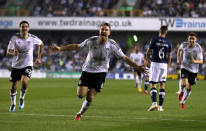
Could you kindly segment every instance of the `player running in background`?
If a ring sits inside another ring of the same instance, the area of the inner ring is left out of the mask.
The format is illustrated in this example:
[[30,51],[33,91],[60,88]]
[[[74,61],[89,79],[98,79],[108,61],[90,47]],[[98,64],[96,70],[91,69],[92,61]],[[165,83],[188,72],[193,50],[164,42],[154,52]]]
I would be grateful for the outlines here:
[[[130,58],[139,66],[143,66],[144,64],[144,54],[138,50],[141,50],[139,49],[139,45],[135,45],[134,51],[130,54]],[[142,83],[142,79],[141,76],[142,78],[142,73],[139,71],[135,69],[133,69],[134,78],[136,86],[135,86],[138,90],[138,92],[142,92],[141,83]]]
[[124,54],[118,44],[113,40],[108,38],[111,32],[111,28],[109,23],[102,23],[100,27],[99,34],[99,36],[94,36],[87,39],[83,42],[80,44],[70,44],[63,46],[59,47],[55,45],[51,46],[50,48],[51,54],[56,53],[60,51],[66,51],[75,50],[87,47],[89,49],[87,57],[84,64],[83,65],[82,69],[82,73],[79,81],[77,91],[77,96],[80,98],[84,98],[86,95],[86,99],[84,101],[80,110],[77,114],[75,118],[75,120],[81,120],[82,116],[90,106],[94,98],[97,93],[101,92],[102,89],[104,85],[106,74],[108,72],[110,57],[113,54],[121,58],[128,64],[138,70],[142,72],[145,72],[144,67],[139,66],[131,59]]
[[11,91],[10,89],[11,105],[9,111],[13,112],[15,111],[17,90],[18,80],[21,80],[21,86],[19,104],[19,109],[23,109],[24,107],[24,98],[27,91],[28,87],[29,80],[31,76],[33,65],[33,53],[34,45],[37,45],[39,49],[38,56],[35,62],[38,66],[41,62],[41,58],[43,50],[43,42],[37,37],[29,33],[29,23],[26,21],[21,21],[19,25],[20,26],[19,31],[20,29],[20,33],[15,33],[17,34],[13,35],[9,43],[7,51],[7,55],[12,56],[12,69],[10,79],[11,83],[12,81]]
[[[159,111],[163,111],[163,104],[165,96],[165,84],[167,76],[168,67],[170,63],[171,59],[170,53],[171,51],[171,44],[166,38],[167,33],[168,31],[167,26],[161,26],[159,33],[159,36],[152,39],[150,43],[149,47],[147,51],[146,56],[148,63],[150,63],[150,53],[151,55],[151,61],[149,75],[149,81],[151,84],[151,89],[150,93],[152,100],[152,105],[148,110],[148,111],[152,111],[158,108]],[[159,96],[159,108],[157,105],[157,88],[156,90],[157,83],[160,83]]]
[[[188,38],[188,42],[185,42],[181,44],[178,50],[177,55],[177,61],[178,65],[181,65],[181,84],[182,88],[181,89],[181,94],[180,92],[179,97],[181,108],[181,109],[185,110],[185,103],[188,97],[190,96],[192,87],[196,82],[197,74],[199,70],[199,64],[202,64],[203,62],[203,55],[201,46],[197,43],[197,34],[192,32],[190,32]],[[186,86],[186,90],[185,88]]]

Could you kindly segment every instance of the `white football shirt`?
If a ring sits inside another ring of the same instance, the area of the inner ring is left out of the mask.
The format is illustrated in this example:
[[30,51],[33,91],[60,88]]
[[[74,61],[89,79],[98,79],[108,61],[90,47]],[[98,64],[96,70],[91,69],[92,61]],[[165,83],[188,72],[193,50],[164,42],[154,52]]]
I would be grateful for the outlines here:
[[94,36],[87,39],[83,42],[80,45],[81,49],[83,47],[88,47],[88,54],[86,59],[83,65],[82,70],[83,71],[95,73],[96,72],[108,72],[110,58],[112,54],[116,55],[117,57],[121,57],[125,56],[121,49],[115,41],[111,39],[107,39],[109,40],[104,44],[100,44],[99,40],[99,36]]
[[130,58],[134,61],[135,61],[138,66],[142,66],[144,63],[144,54],[140,52],[136,53],[135,54],[134,52],[130,54]]
[[42,41],[37,37],[31,34],[29,34],[27,39],[21,38],[19,33],[18,33],[14,35],[13,35],[9,43],[8,48],[8,49],[17,50],[19,51],[19,55],[17,56],[13,56],[12,61],[12,68],[16,68],[19,69],[29,66],[33,66],[33,53],[34,45],[41,45]]
[[192,63],[192,57],[193,55],[194,59],[198,60],[203,59],[203,55],[201,46],[197,43],[195,43],[194,47],[189,47],[189,43],[187,42],[185,42],[181,44],[179,48],[179,50],[182,50],[183,52],[182,61],[181,68],[183,68],[193,73],[197,73],[199,70],[199,64],[196,64]]

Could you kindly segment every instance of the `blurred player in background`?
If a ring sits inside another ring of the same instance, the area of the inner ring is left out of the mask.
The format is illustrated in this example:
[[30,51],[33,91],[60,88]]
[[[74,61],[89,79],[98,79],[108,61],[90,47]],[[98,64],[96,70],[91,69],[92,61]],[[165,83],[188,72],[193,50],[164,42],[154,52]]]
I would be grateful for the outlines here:
[[[158,108],[159,111],[163,111],[163,105],[165,94],[165,86],[167,75],[167,73],[171,59],[170,53],[171,51],[171,44],[166,38],[166,37],[168,30],[167,26],[161,26],[159,33],[159,36],[152,39],[150,43],[149,47],[147,50],[146,57],[149,64],[150,62],[150,54],[151,56],[151,61],[149,75],[149,81],[151,84],[151,89],[150,93],[152,100],[152,105],[148,110],[148,111],[152,111]],[[157,88],[156,90],[157,83],[160,83],[159,96],[159,108],[157,105]]]
[[9,111],[13,112],[15,111],[17,90],[18,80],[21,80],[21,86],[19,104],[19,109],[23,109],[24,107],[24,98],[28,88],[29,78],[30,80],[33,66],[33,55],[34,45],[37,45],[39,49],[38,56],[35,62],[38,66],[41,62],[41,58],[43,50],[43,42],[37,37],[29,33],[29,23],[26,21],[21,21],[19,25],[20,27],[20,33],[15,33],[17,34],[13,35],[9,43],[7,51],[7,55],[12,56],[12,69],[10,79],[11,83],[12,81],[11,91],[10,89],[11,105]]
[[[197,74],[199,70],[199,64],[202,64],[203,62],[203,55],[201,46],[197,43],[197,34],[192,32],[190,32],[188,38],[188,42],[185,42],[181,44],[178,50],[177,55],[177,64],[180,65],[181,65],[181,84],[182,88],[181,89],[181,94],[180,92],[179,97],[181,108],[181,109],[185,110],[185,103],[188,97],[190,96],[192,87],[196,82]],[[186,86],[186,90],[185,88]]]
[[[139,66],[143,66],[144,64],[144,54],[138,50],[141,50],[139,49],[139,45],[135,45],[134,50],[130,55],[130,58]],[[133,68],[133,71],[135,83],[136,84],[135,86],[139,92],[142,92],[141,84],[142,82],[142,73],[139,71]]]
[[113,40],[108,38],[111,32],[111,28],[109,23],[102,23],[100,27],[99,34],[99,36],[94,36],[87,39],[83,42],[80,44],[67,44],[69,45],[59,47],[55,45],[51,46],[50,49],[51,54],[57,53],[60,51],[66,51],[75,50],[87,47],[89,50],[87,57],[84,64],[82,68],[82,72],[78,85],[77,94],[79,98],[84,98],[86,95],[86,99],[84,101],[80,110],[77,114],[75,118],[75,120],[81,120],[82,116],[90,106],[94,98],[97,93],[101,92],[102,89],[104,85],[106,74],[108,72],[110,57],[113,54],[121,58],[128,64],[138,70],[142,72],[145,72],[144,68],[140,66],[139,66],[132,60],[124,54],[118,44]]

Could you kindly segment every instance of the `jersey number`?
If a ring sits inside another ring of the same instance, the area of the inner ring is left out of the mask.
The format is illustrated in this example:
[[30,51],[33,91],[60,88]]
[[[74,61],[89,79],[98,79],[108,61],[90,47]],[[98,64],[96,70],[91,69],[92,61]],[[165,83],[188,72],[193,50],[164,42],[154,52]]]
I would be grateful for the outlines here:
[[165,57],[164,50],[163,52],[164,48],[161,48],[159,51],[159,58],[162,59]]

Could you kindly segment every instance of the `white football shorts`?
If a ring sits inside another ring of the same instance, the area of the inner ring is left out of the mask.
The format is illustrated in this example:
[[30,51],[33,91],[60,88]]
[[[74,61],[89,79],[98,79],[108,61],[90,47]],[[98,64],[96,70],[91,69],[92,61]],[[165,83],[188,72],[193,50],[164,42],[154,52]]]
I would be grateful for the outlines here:
[[149,82],[152,83],[166,82],[167,74],[167,63],[161,63],[151,62],[149,74]]

